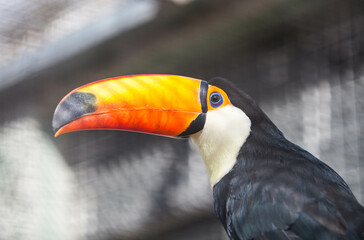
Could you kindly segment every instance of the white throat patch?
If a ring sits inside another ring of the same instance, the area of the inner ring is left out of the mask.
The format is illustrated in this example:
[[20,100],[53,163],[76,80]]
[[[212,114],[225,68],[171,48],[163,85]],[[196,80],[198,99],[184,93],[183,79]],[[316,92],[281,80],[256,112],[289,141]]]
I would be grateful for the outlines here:
[[231,105],[228,105],[217,109],[208,111],[206,115],[206,121],[203,130],[191,136],[192,140],[197,146],[203,158],[209,173],[210,182],[212,187],[232,169],[236,162],[239,151],[243,144],[244,144],[250,133],[251,127],[251,121],[243,111]]

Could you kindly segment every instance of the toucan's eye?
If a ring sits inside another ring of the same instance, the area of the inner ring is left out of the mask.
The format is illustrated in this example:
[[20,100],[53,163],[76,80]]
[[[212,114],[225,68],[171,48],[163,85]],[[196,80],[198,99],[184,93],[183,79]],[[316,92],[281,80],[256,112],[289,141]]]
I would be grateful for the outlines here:
[[220,106],[223,102],[223,98],[221,94],[217,92],[213,92],[212,94],[211,92],[210,99],[210,103],[212,107],[216,108]]

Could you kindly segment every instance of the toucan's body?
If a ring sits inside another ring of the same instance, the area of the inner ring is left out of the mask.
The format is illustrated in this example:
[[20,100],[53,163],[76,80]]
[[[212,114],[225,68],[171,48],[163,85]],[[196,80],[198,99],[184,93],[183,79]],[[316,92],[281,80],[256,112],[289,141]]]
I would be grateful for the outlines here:
[[234,240],[263,239],[325,240],[338,239],[356,240],[364,239],[364,208],[357,201],[346,183],[335,171],[303,149],[288,141],[251,98],[228,81],[220,79],[214,79],[208,82],[184,77],[168,75],[136,75],[104,80],[83,86],[73,91],[64,98],[58,106],[54,115],[53,126],[56,135],[71,131],[93,129],[115,129],[148,133],[174,137],[190,137],[200,150],[207,168],[213,192],[215,210],[230,238]]

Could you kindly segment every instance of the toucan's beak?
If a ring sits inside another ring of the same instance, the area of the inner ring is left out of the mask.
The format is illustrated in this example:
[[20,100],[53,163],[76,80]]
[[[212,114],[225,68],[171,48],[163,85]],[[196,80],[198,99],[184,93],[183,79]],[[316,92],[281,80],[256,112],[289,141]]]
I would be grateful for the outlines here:
[[203,128],[205,121],[206,106],[207,82],[191,78],[172,75],[134,75],[97,81],[78,88],[74,90],[64,97],[58,105],[55,111],[52,124],[55,136],[68,132],[81,130],[100,129],[108,129],[132,131],[154,134],[173,137],[184,137],[190,135],[199,131]]

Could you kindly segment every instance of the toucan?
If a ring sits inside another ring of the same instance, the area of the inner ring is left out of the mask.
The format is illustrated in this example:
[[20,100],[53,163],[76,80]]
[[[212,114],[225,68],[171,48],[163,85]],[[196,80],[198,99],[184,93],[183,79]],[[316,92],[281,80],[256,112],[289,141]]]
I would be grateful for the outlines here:
[[221,78],[214,78],[209,81],[174,75],[153,74],[149,75],[134,75],[105,79],[82,86],[72,91],[61,100],[55,111],[52,124],[55,136],[72,131],[95,129],[110,129],[139,132],[179,138],[191,138],[199,150],[206,165],[213,193],[214,209],[231,240],[266,240],[270,239],[319,240],[331,240],[335,239],[355,240],[364,239],[364,208],[356,199],[345,181],[331,168],[308,152],[286,139],[282,133],[259,107],[253,99],[229,81]]

